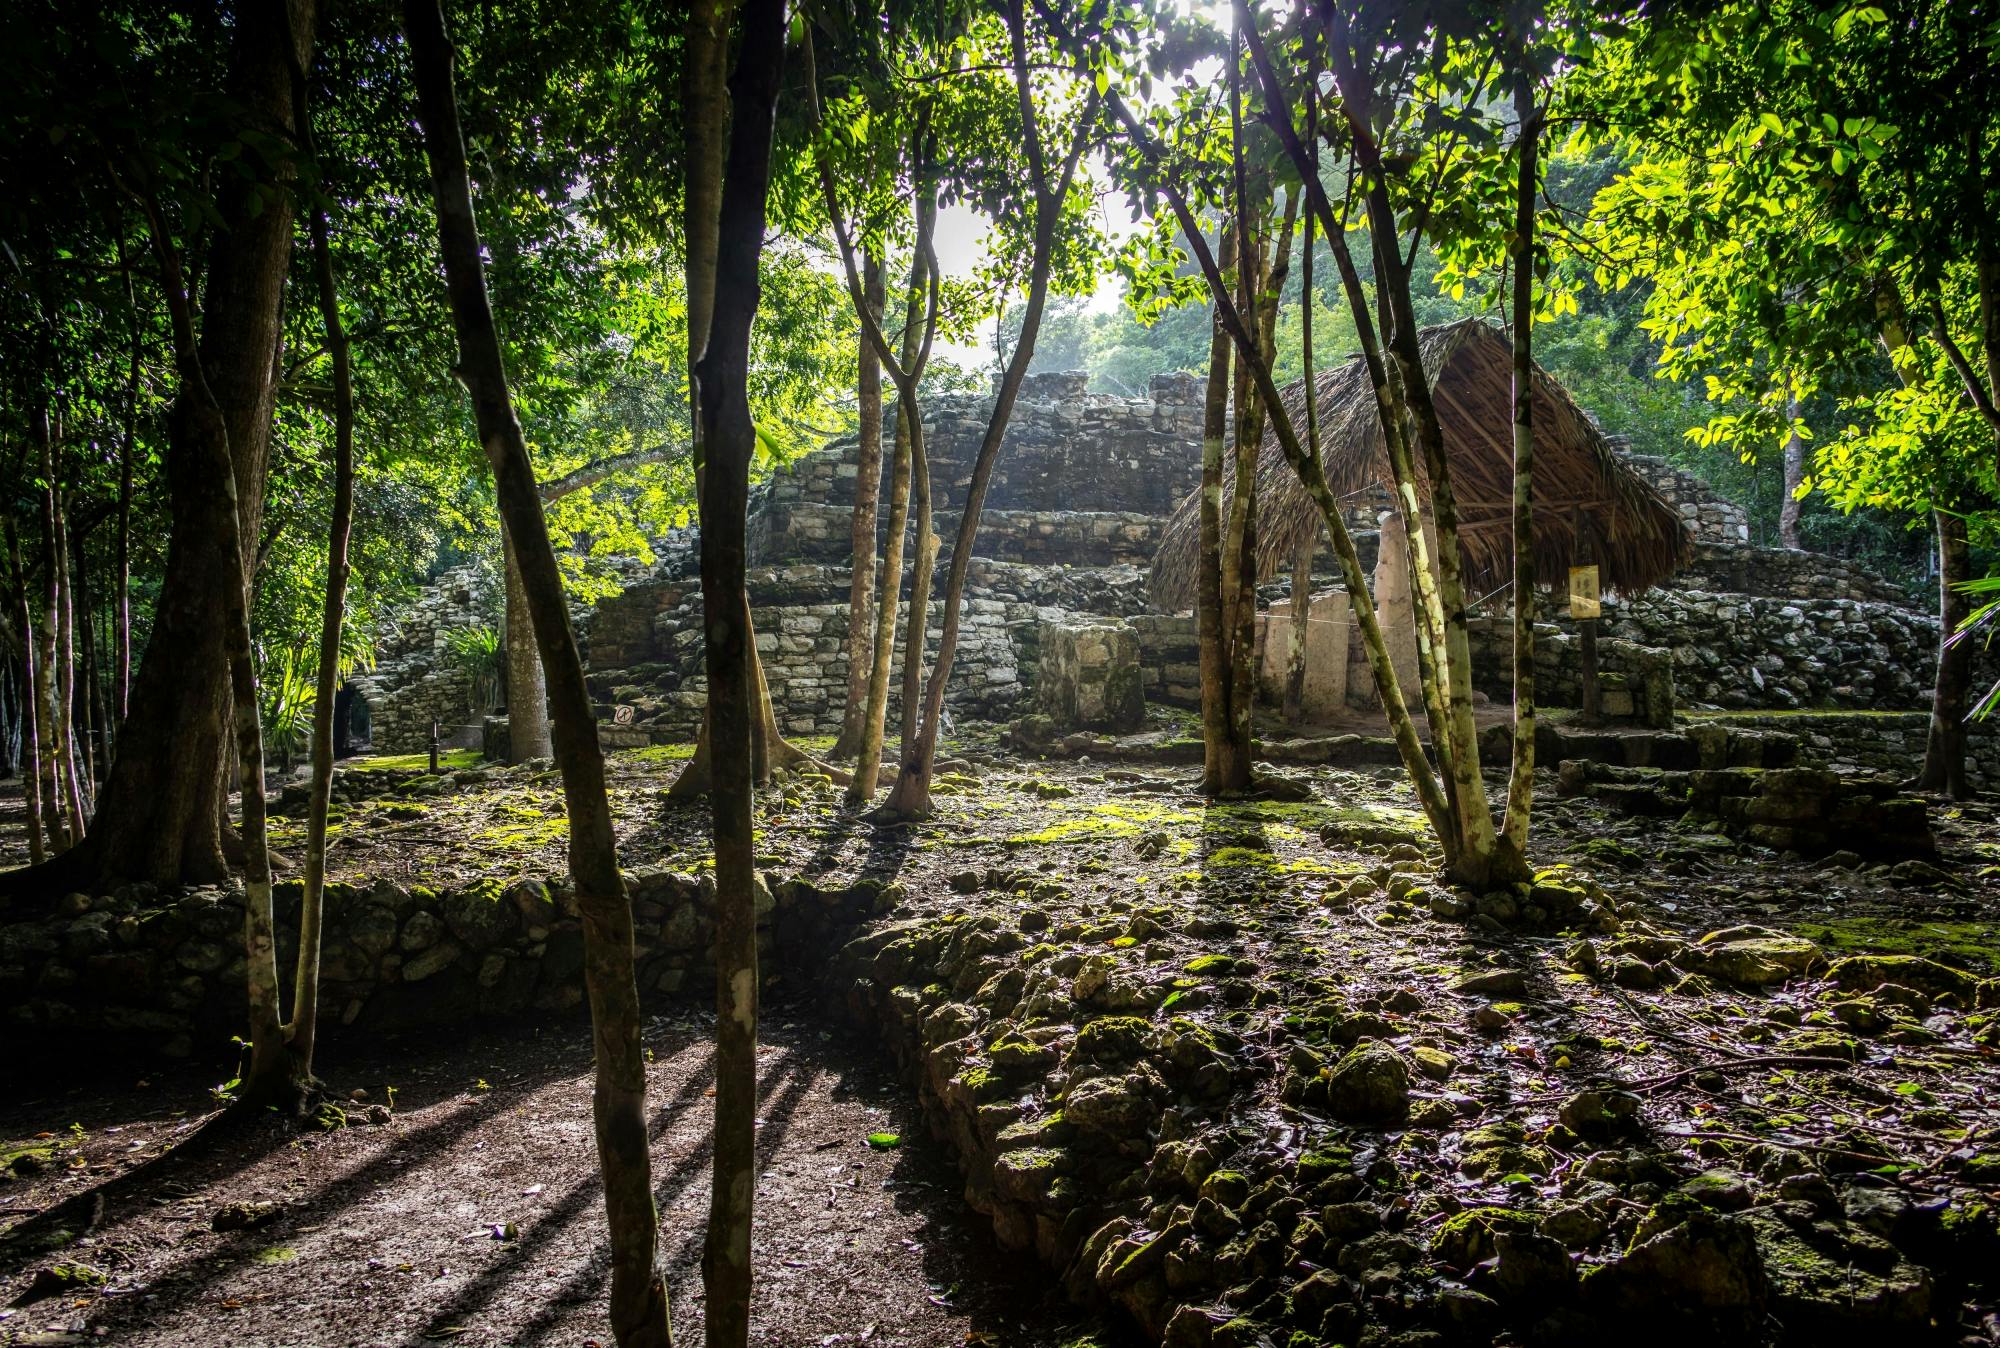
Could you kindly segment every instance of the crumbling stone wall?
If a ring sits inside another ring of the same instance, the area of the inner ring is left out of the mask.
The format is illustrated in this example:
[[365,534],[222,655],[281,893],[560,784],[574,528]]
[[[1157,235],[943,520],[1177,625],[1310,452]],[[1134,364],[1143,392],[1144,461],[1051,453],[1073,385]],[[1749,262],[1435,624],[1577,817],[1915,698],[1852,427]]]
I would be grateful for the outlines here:
[[1626,438],[1608,437],[1630,467],[1654,486],[1668,502],[1676,508],[1698,542],[1748,546],[1750,539],[1747,512],[1741,507],[1720,498],[1701,479],[1674,466],[1661,457],[1631,453]]
[[443,573],[398,617],[393,629],[378,643],[374,667],[351,676],[349,683],[367,703],[373,749],[379,753],[410,753],[428,748],[433,718],[453,728],[476,720],[484,708],[473,707],[471,679],[450,657],[451,634],[488,625],[499,628],[504,601],[501,584],[492,567],[475,562]]
[[[50,1042],[74,1053],[78,1038],[171,1057],[221,1050],[240,1027],[244,1002],[243,892],[210,888],[163,893],[141,884],[97,898],[73,894],[47,919],[0,926],[0,1021],[17,1043]],[[579,911],[566,879],[481,880],[444,893],[384,882],[327,885],[321,985],[327,1036],[431,1028],[495,1015],[569,1010],[582,1002],[583,937]],[[639,948],[638,982],[642,995],[696,995],[713,983],[714,881],[655,867],[628,872]],[[861,922],[899,900],[901,887],[870,882],[828,891],[796,878],[760,892],[757,909],[760,962],[767,970],[792,959],[810,964]],[[300,883],[276,885],[281,968],[294,961]]]
[[1667,580],[1668,588],[1735,594],[1818,603],[1828,599],[1846,599],[1913,607],[1907,591],[1857,562],[1808,551],[1697,542],[1690,563]]

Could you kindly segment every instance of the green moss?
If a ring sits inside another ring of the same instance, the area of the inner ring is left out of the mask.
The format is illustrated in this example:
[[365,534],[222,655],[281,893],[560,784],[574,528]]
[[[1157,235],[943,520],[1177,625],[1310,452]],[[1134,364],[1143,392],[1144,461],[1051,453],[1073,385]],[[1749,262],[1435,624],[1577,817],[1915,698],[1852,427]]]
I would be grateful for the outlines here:
[[1799,922],[1791,929],[1835,954],[1904,954],[1933,958],[1943,954],[1988,968],[2000,967],[2000,923],[1985,921],[1922,921],[1903,918],[1859,917],[1820,922]]
[[[429,751],[418,753],[376,756],[353,761],[343,765],[343,770],[352,772],[387,771],[428,771],[430,762]],[[440,751],[439,766],[441,771],[455,771],[479,766],[482,760],[481,751],[469,748]]]

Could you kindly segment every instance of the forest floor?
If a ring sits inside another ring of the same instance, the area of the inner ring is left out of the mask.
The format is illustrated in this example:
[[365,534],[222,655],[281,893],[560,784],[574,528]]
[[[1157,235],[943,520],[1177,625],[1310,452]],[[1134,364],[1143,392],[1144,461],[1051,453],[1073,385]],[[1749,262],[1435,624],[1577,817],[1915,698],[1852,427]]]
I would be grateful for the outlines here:
[[[1191,768],[1019,760],[968,734],[924,824],[878,829],[841,810],[832,784],[804,776],[763,795],[756,846],[769,873],[835,887],[864,877],[901,884],[883,935],[938,945],[975,925],[1064,982],[1061,998],[971,996],[965,969],[910,997],[932,1015],[951,988],[983,1042],[1112,1011],[1194,1019],[1230,1053],[1235,1083],[1224,1106],[1153,1104],[1148,1127],[1213,1153],[1202,1174],[1146,1175],[1128,1206],[1143,1235],[1148,1185],[1160,1221],[1216,1164],[1304,1187],[1307,1159],[1337,1154],[1361,1187],[1357,1229],[1290,1260],[1278,1283],[1336,1259],[1371,1289],[1357,1315],[1423,1324],[1443,1313],[1497,1317],[1491,1239],[1463,1233],[1453,1215],[1505,1207],[1532,1213],[1587,1266],[1613,1262],[1669,1189],[1723,1212],[1786,1204],[1817,1252],[1771,1274],[1778,1313],[1810,1318],[1866,1295],[1892,1326],[1926,1317],[1988,1342],[1994,1318],[1949,1267],[1921,1273],[1852,1216],[1884,1211],[1858,1188],[1895,1188],[1894,1228],[1909,1213],[1990,1212],[2000,1186],[2000,1065],[1982,989],[2000,950],[2000,823],[1987,803],[1934,810],[1940,862],[1895,868],[1776,855],[1688,823],[1623,818],[1590,801],[1537,796],[1535,861],[1545,883],[1591,898],[1595,931],[1447,919],[1408,789],[1395,769],[1296,769],[1305,801],[1204,801]],[[0,1344],[52,1325],[139,1344],[187,1343],[198,1328],[243,1344],[574,1343],[602,1333],[597,1202],[591,1190],[584,1038],[567,1024],[443,1045],[332,1046],[335,1083],[398,1088],[395,1123],[148,1169],[92,1237],[111,1284],[0,1319]],[[1040,1295],[1055,1279],[996,1261],[982,1218],[969,1214],[888,1063],[825,1038],[817,1021],[776,1010],[769,1025],[759,1343],[1068,1344],[1078,1335]],[[334,877],[433,884],[564,870],[559,782],[548,772],[467,768],[343,803],[331,854]],[[0,1206],[30,1212],[155,1154],[199,1121],[200,1099],[161,1075],[145,1090],[96,1088],[0,1109],[0,1136],[55,1149],[52,1174],[0,1186]],[[697,1315],[705,1054],[700,1019],[682,1012],[652,1025],[665,1229],[680,1313]],[[661,798],[685,750],[660,747],[610,756],[612,794],[626,864],[703,868],[707,812]],[[1389,1131],[1329,1121],[1324,1068],[1357,1043],[1382,1042],[1413,1063]],[[1018,1106],[1056,1130],[1063,1088],[1089,1074],[1066,1039],[1064,1064]],[[214,1213],[237,1201],[281,1204],[271,1226],[217,1235]],[[1339,1241],[1393,1255],[1409,1275],[1385,1300],[1380,1263],[1349,1269]],[[1897,972],[1861,986],[1828,975],[1830,961],[1880,953]],[[1162,1309],[1121,1283],[1109,1295],[1157,1337]],[[1572,1113],[1575,1099],[1616,1086],[1615,1116]],[[1701,937],[1749,925],[1726,944],[1747,958],[1729,965]],[[876,1153],[861,1139],[886,1129],[913,1143]],[[1055,1148],[1093,1166],[1089,1136]],[[1257,1314],[1293,1316],[1283,1288]],[[1174,1295],[1227,1300],[1197,1280]]]
[[[214,1129],[213,1081],[184,1067],[126,1072],[119,1087],[93,1082],[0,1105],[0,1136],[52,1151],[48,1169],[0,1188],[8,1214],[102,1193],[103,1217],[65,1253],[106,1273],[110,1281],[0,1311],[0,1343],[385,1348],[425,1344],[609,1346],[602,1206],[591,1137],[589,1028],[568,1016],[558,1025],[475,1034],[459,1041],[332,1045],[321,1068],[328,1079],[395,1103],[393,1124],[316,1134],[257,1127]],[[959,1176],[941,1147],[926,1140],[913,1103],[880,1061],[781,1007],[768,1009],[762,1028],[755,1343],[781,1348],[852,1344],[930,1348],[970,1344],[1031,1348],[1068,1341],[1079,1312],[1036,1295],[1032,1267],[995,1249],[991,1233],[958,1201]],[[701,1342],[701,1246],[708,1202],[713,1070],[709,1018],[689,1012],[649,1020],[656,1195],[678,1342]],[[0,1283],[19,1290],[28,1270],[7,1259]]]

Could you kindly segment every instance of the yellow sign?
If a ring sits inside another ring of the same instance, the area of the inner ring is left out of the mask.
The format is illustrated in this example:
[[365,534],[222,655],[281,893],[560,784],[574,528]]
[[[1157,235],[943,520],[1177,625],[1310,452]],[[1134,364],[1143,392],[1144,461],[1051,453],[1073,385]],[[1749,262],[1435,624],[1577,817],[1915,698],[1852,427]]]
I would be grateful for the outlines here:
[[1584,566],[1573,566],[1569,568],[1569,598],[1570,616],[1575,620],[1594,619],[1601,617],[1599,569],[1594,565]]

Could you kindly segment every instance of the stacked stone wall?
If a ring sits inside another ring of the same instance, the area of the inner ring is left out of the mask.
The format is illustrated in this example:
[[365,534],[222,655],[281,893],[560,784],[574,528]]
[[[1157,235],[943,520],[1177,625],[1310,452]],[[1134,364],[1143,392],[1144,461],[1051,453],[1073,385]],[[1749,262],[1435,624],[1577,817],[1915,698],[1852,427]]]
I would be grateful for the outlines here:
[[1674,466],[1661,457],[1630,453],[1622,436],[1609,438],[1628,466],[1649,482],[1677,511],[1698,542],[1748,546],[1750,537],[1747,513],[1742,507],[1717,497],[1711,488],[1699,478]]
[[[1930,723],[1927,711],[1901,712],[1805,712],[1729,714],[1712,720],[1738,730],[1760,730],[1796,736],[1806,758],[1848,775],[1909,777],[1922,762]],[[1967,769],[1972,786],[1982,792],[2000,791],[2000,738],[1986,722],[1975,722],[1968,728]],[[1712,718],[1696,717],[1694,725],[1708,724]]]
[[499,580],[488,565],[472,564],[447,571],[434,580],[398,618],[392,630],[377,644],[376,665],[351,677],[349,683],[367,703],[371,746],[377,753],[410,753],[428,748],[433,719],[454,728],[474,722],[485,709],[473,705],[472,679],[450,656],[451,635],[483,626],[500,627],[504,598]]
[[1667,580],[1666,587],[1818,603],[1831,599],[1846,599],[1915,608],[1907,591],[1860,563],[1813,552],[1700,542],[1695,545],[1691,562]]
[[[160,894],[145,885],[94,898],[74,894],[52,918],[0,925],[0,1020],[18,1043],[53,1043],[72,1053],[79,1038],[152,1054],[218,1053],[240,1027],[244,1002],[243,893],[210,888]],[[569,1010],[582,1003],[583,935],[577,903],[564,880],[486,880],[444,893],[390,883],[328,885],[321,966],[325,1037],[419,1030],[498,1015]],[[713,879],[644,867],[627,875],[637,931],[638,981],[642,995],[700,994],[713,985]],[[760,963],[767,969],[817,960],[846,932],[900,897],[900,887],[868,883],[832,892],[795,879],[759,893],[757,911]],[[281,968],[293,962],[300,885],[293,881],[276,886]]]

